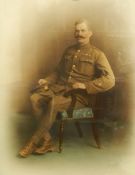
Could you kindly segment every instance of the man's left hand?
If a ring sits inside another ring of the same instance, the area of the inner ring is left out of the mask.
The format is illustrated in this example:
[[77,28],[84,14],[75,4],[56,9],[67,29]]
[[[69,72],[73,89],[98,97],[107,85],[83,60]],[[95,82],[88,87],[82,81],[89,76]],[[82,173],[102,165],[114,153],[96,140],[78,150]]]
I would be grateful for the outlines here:
[[86,87],[84,83],[81,83],[77,82],[72,85],[73,89],[86,89]]

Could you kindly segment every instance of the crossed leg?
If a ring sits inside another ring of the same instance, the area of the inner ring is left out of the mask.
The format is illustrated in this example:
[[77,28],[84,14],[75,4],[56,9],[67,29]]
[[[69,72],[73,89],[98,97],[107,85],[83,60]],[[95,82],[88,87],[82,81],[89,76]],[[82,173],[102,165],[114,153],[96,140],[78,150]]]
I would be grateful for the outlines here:
[[[32,136],[29,142],[24,146],[19,153],[20,156],[22,157],[26,157],[32,153],[35,152],[40,153],[44,153],[51,150],[51,143],[50,145],[51,136],[49,132],[50,129],[55,120],[58,111],[59,112],[68,109],[70,105],[72,100],[71,97],[65,97],[61,95],[55,95],[53,94],[51,98],[45,99],[44,96],[41,95],[36,93],[31,96],[31,99],[34,113],[37,119],[39,120],[38,125],[36,130]],[[44,143],[42,148],[38,149],[37,146],[42,138],[44,138]],[[47,108],[44,114],[44,111],[42,103],[43,103],[46,102],[47,104]],[[49,148],[48,146],[49,144]]]

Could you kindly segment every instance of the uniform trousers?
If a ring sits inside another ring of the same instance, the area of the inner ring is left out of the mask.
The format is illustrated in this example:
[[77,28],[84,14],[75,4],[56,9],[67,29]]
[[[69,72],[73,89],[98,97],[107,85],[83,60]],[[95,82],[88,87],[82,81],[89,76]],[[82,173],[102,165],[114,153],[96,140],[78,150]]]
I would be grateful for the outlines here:
[[[43,136],[46,141],[47,141],[51,139],[51,136],[49,131],[53,124],[56,118],[58,112],[62,112],[62,111],[66,110],[66,111],[72,107],[72,98],[71,96],[67,96],[65,97],[63,92],[56,94],[51,90],[47,90],[49,91],[41,91],[33,93],[30,97],[33,109],[34,116],[36,117],[37,121],[37,128],[32,137],[33,140],[35,144],[38,144],[42,138]],[[78,103],[76,100],[75,107],[73,108],[77,109],[83,107],[85,105],[78,101]]]

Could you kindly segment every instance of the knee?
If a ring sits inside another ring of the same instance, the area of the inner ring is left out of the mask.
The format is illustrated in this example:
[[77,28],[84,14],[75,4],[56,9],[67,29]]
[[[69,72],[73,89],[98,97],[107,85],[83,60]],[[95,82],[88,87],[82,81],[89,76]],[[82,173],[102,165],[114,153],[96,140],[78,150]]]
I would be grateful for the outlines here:
[[39,102],[40,98],[41,100],[41,96],[39,94],[35,93],[31,95],[30,98],[30,99],[32,103],[36,103]]
[[30,96],[31,103],[33,107],[42,108],[46,108],[46,107],[48,103],[45,98],[41,95],[37,93],[35,93]]

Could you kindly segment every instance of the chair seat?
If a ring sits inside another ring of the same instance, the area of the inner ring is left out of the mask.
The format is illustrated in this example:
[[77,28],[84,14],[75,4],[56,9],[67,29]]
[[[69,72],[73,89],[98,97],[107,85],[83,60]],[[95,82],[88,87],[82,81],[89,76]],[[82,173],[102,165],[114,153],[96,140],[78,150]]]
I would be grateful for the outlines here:
[[78,109],[74,109],[71,115],[69,112],[65,111],[58,113],[59,120],[58,118],[59,122],[60,120],[59,135],[59,152],[62,152],[63,136],[64,131],[64,127],[65,121],[70,121],[70,120],[74,122],[77,130],[79,134],[80,137],[83,137],[83,135],[80,125],[80,121],[78,120],[89,119],[90,122],[93,135],[96,142],[97,148],[100,148],[100,142],[98,134],[96,127],[94,112],[92,109],[93,108],[87,107],[83,107],[85,108]]
[[89,118],[93,118],[93,113],[92,108],[86,107],[84,108],[79,109],[75,109],[74,108],[72,117],[69,117],[67,111],[65,111],[61,112],[62,120],[67,120],[82,119]]

